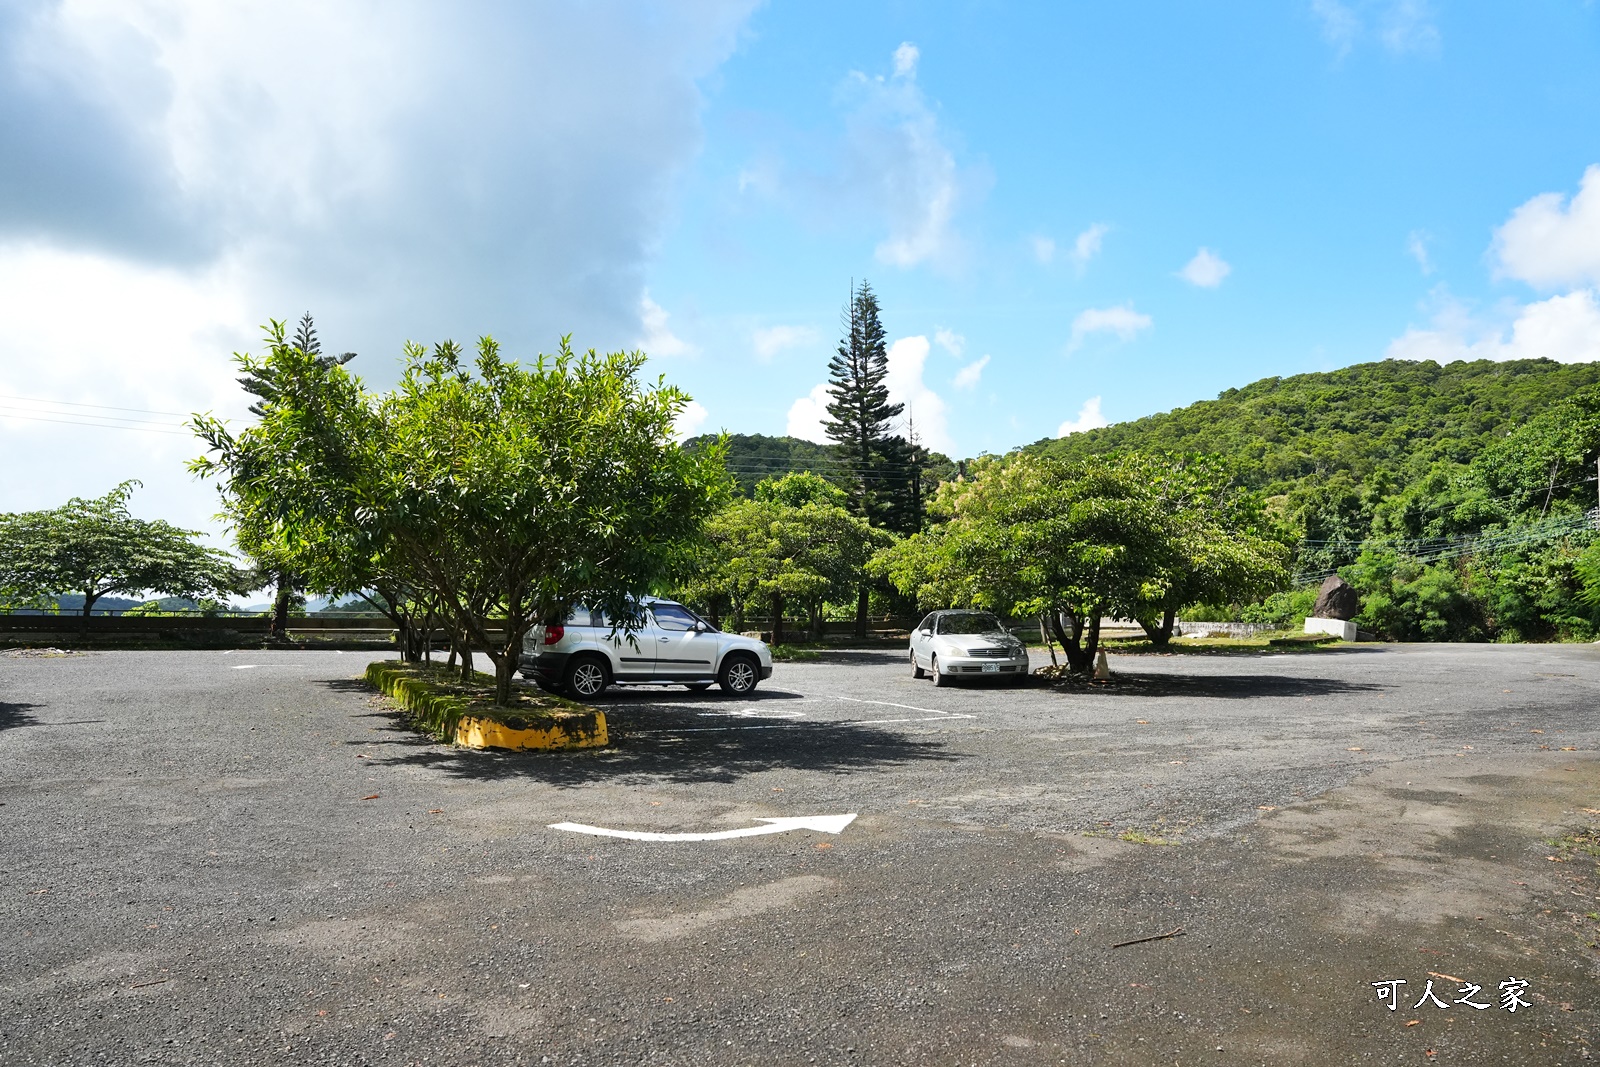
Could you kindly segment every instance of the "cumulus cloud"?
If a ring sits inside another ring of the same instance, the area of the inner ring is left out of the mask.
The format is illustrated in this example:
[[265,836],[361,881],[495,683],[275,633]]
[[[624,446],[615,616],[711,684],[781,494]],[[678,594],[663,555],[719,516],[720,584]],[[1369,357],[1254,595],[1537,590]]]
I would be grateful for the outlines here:
[[888,348],[888,369],[885,382],[891,402],[905,405],[903,431],[913,425],[919,440],[936,451],[951,451],[952,444],[947,425],[947,411],[945,401],[924,382],[924,368],[931,347],[926,336],[917,335],[895,340]]
[[674,439],[681,442],[699,433],[708,416],[707,410],[697,401],[690,400],[678,414],[674,421]]
[[964,336],[943,327],[937,327],[935,333],[935,342],[956,358],[960,358],[965,348],[966,340]]
[[1063,437],[1073,433],[1106,426],[1110,424],[1103,415],[1101,409],[1102,397],[1094,396],[1085,401],[1079,410],[1075,418],[1064,422],[1058,428],[1057,437]]
[[[0,9],[0,275],[28,280],[14,295],[43,307],[71,304],[76,318],[102,318],[130,292],[146,293],[165,314],[145,355],[129,327],[114,342],[70,357],[71,341],[35,337],[15,316],[0,317],[0,376],[8,392],[77,401],[108,391],[163,410],[211,400],[211,383],[233,384],[227,353],[255,345],[256,323],[313,310],[325,340],[363,353],[358,368],[371,380],[391,377],[402,342],[494,333],[513,354],[531,355],[570,331],[579,345],[614,349],[653,331],[643,275],[671,212],[675,177],[701,146],[699,79],[729,55],[752,2],[648,5],[648,17],[616,1],[517,8],[471,3],[445,9],[419,0],[213,4],[200,0],[20,0]],[[75,474],[32,489],[9,477],[0,508],[46,504],[69,492],[104,491]],[[66,469],[86,447],[68,430],[44,448]],[[164,477],[134,449],[120,453],[116,476]],[[192,495],[211,511],[208,489]]]
[[824,444],[831,443],[824,429],[827,413],[826,408],[831,399],[826,383],[819,383],[805,396],[794,401],[788,412],[785,432],[789,436]]
[[917,63],[920,57],[920,50],[913,44],[909,42],[903,42],[896,50],[893,57],[894,72],[897,77],[909,78],[914,76]]
[[1487,319],[1473,314],[1470,308],[1441,291],[1435,294],[1432,321],[1428,328],[1412,327],[1390,344],[1386,353],[1389,358],[1436,361],[1442,364],[1457,360],[1504,360],[1543,358],[1565,363],[1600,361],[1600,302],[1594,289],[1582,289],[1515,308],[1507,325],[1504,315]]
[[1509,219],[1496,231],[1493,248],[1499,273],[1542,288],[1600,284],[1600,165],[1590,165],[1582,177],[1578,193],[1569,200],[1559,192],[1541,193],[1515,209]]
[[958,389],[972,389],[976,387],[984,370],[991,360],[991,355],[985,354],[975,361],[961,368],[953,379],[952,386]]
[[1137,312],[1129,305],[1087,309],[1076,316],[1072,324],[1071,335],[1067,348],[1068,352],[1076,351],[1092,334],[1109,333],[1124,343],[1153,326],[1153,319],[1148,315]]
[[669,325],[670,314],[645,292],[641,297],[640,317],[643,333],[638,344],[649,356],[672,357],[693,353],[694,348],[673,333]]
[[1056,243],[1053,238],[1041,235],[1035,235],[1029,238],[1029,243],[1036,261],[1042,265],[1048,265],[1053,262],[1057,251]]
[[789,349],[804,346],[814,343],[818,337],[817,331],[807,326],[779,325],[755,329],[752,333],[752,343],[758,357],[764,362],[769,361],[778,354]]
[[1201,247],[1196,254],[1178,273],[1179,277],[1195,286],[1203,288],[1215,288],[1221,285],[1223,281],[1231,272],[1231,266],[1219,256],[1205,247]]

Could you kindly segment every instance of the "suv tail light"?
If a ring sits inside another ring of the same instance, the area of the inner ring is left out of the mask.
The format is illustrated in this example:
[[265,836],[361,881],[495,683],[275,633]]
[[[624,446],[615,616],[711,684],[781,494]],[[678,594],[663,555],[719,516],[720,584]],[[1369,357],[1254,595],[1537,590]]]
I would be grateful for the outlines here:
[[552,645],[561,641],[564,636],[564,626],[557,624],[546,626],[543,641],[543,645]]

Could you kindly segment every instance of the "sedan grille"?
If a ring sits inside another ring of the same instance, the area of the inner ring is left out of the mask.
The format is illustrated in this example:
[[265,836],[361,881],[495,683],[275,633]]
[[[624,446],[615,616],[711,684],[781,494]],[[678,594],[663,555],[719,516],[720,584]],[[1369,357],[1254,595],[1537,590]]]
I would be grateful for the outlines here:
[[986,647],[982,648],[970,648],[966,650],[968,656],[974,658],[985,658],[1008,659],[1012,658],[1011,650],[1003,648]]

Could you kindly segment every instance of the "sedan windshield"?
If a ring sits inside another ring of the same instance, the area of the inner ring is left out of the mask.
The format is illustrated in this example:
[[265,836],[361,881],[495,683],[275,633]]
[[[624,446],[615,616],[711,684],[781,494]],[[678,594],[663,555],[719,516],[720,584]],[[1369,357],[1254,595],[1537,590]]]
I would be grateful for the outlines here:
[[940,617],[938,631],[942,634],[960,634],[967,635],[1004,633],[1003,628],[996,617],[988,614],[961,614]]

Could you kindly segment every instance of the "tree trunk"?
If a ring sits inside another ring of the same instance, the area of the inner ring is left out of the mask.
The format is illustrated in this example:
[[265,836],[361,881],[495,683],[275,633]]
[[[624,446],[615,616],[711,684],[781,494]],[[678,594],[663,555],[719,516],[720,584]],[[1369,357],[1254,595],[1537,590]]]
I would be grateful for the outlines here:
[[855,620],[855,636],[859,639],[864,639],[867,635],[870,590],[864,582],[859,589],[856,615]]
[[[1082,642],[1084,627],[1084,620],[1072,611],[1051,612],[1051,623],[1056,632],[1056,638],[1061,645],[1070,671],[1078,674],[1090,672],[1093,667],[1093,657],[1098,636],[1098,621],[1090,631],[1091,647],[1086,651]],[[1071,631],[1061,625],[1063,615],[1067,620]]]
[[273,640],[282,641],[287,639],[287,620],[292,589],[285,574],[279,573],[277,577],[277,586],[272,619],[269,630],[269,637]]
[[1099,644],[1101,609],[1095,606],[1089,626],[1088,638],[1084,643],[1084,654],[1085,670],[1092,671]]
[[781,594],[773,594],[771,599],[772,615],[772,644],[781,644],[783,640],[783,610],[784,602]]
[[89,618],[92,614],[93,605],[99,599],[99,595],[90,587],[86,587],[83,606],[80,615],[80,636],[86,639],[88,635]]
[[1163,612],[1162,619],[1159,625],[1151,621],[1143,619],[1138,620],[1140,625],[1155,648],[1164,650],[1168,647],[1172,634],[1175,621],[1175,609],[1168,608]]
[[510,708],[511,702],[515,662],[511,656],[503,654],[495,658],[495,706],[502,708]]
[[1049,631],[1045,613],[1041,613],[1038,618],[1039,630],[1041,639],[1047,646],[1053,666],[1059,666],[1052,637]]

